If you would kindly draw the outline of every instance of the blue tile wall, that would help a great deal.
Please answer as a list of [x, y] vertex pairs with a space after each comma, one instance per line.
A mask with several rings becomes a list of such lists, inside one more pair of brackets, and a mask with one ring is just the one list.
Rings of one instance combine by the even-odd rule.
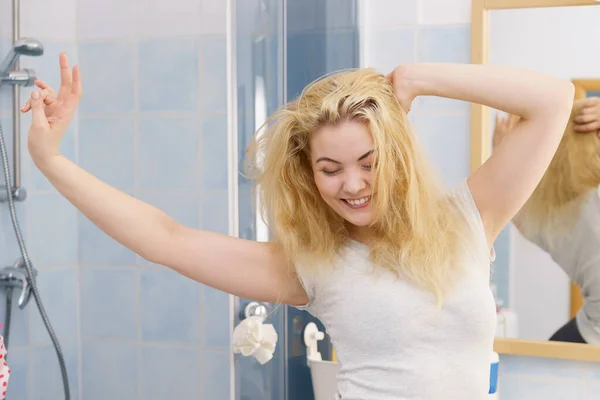
[[202, 118], [202, 187], [206, 189], [223, 190], [227, 190], [228, 185], [227, 168], [227, 121], [225, 116], [207, 116]]
[[226, 62], [227, 58], [226, 51], [226, 38], [223, 36], [206, 36], [202, 38], [201, 47], [201, 52], [202, 62], [200, 74], [202, 85], [202, 105], [201, 112], [205, 114], [226, 114], [227, 110], [227, 89]]
[[[126, 41], [122, 42], [102, 42], [80, 43], [78, 47], [78, 53], [82, 74], [84, 94], [80, 103], [79, 111], [82, 116], [92, 114], [129, 113], [135, 110], [134, 96], [135, 92], [135, 54], [136, 48], [133, 42]], [[144, 81], [140, 77], [140, 82]]]
[[470, 27], [466, 26], [454, 27], [440, 27], [434, 26], [432, 27], [422, 27], [418, 28], [417, 58], [419, 62], [467, 62], [470, 58]]
[[31, 350], [28, 348], [20, 348], [18, 347], [14, 349], [11, 348], [9, 357], [7, 357], [7, 362], [11, 369], [10, 384], [7, 391], [7, 398], [25, 399], [29, 399], [29, 394], [30, 390], [29, 388], [30, 366], [30, 356]]
[[203, 382], [198, 372], [202, 370], [202, 354], [201, 350], [187, 348], [150, 346], [141, 347], [141, 370], [140, 374], [141, 384], [141, 397], [145, 400], [161, 400], [169, 398], [178, 399], [195, 399], [212, 398], [202, 396], [202, 392], [206, 385], [218, 385], [219, 389], [224, 386], [222, 381]]
[[137, 301], [138, 295], [138, 272], [133, 268], [100, 268], [84, 266], [81, 271], [81, 336], [87, 338], [104, 338], [136, 340], [138, 336], [138, 305]]
[[197, 398], [208, 399], [230, 399], [230, 390], [229, 386], [223, 384], [223, 382], [229, 382], [230, 378], [230, 353], [227, 351], [218, 352], [214, 351], [204, 351], [202, 354], [203, 377], [202, 381], [206, 383], [202, 388], [201, 396]]
[[116, 399], [120, 398], [127, 399], [138, 399], [138, 345], [132, 342], [102, 341], [83, 339], [82, 344], [82, 399], [91, 400]]
[[143, 341], [178, 344], [200, 345], [201, 335], [201, 320], [200, 303], [202, 290], [201, 285], [170, 270], [146, 270], [140, 272], [141, 276], [140, 289], [140, 311], [141, 337]]
[[167, 39], [144, 40], [139, 43], [139, 58], [137, 72], [139, 81], [138, 92], [141, 112], [198, 112], [198, 106], [199, 91], [198, 80], [199, 57], [198, 50], [199, 46], [198, 39], [186, 38], [171, 38]]
[[135, 123], [134, 118], [127, 116], [122, 117], [84, 117], [79, 119], [79, 165], [94, 176], [110, 185], [122, 190], [133, 190], [135, 176], [133, 152], [134, 152], [134, 141]]
[[200, 132], [199, 118], [195, 116], [180, 116], [178, 117], [141, 117], [139, 125], [140, 132], [139, 165], [140, 187], [144, 189], [161, 190], [185, 190], [194, 189], [200, 186], [199, 168]]
[[28, 248], [34, 265], [38, 268], [50, 266], [70, 265], [75, 266], [78, 260], [77, 249], [77, 215], [73, 206], [64, 198], [58, 194], [53, 193], [43, 194], [32, 193], [27, 200], [27, 230]]
[[229, 225], [228, 214], [228, 192], [225, 190], [219, 190], [206, 192], [202, 195], [201, 226], [203, 229], [224, 234], [228, 234]]
[[229, 309], [230, 295], [215, 289], [208, 287], [203, 287], [202, 294], [202, 313], [203, 317], [204, 347], [211, 348], [221, 349], [225, 351], [230, 348], [231, 342], [230, 322], [221, 317], [229, 313]]
[[[415, 56], [416, 38], [415, 29], [403, 27], [399, 27], [383, 31], [375, 31], [368, 37], [368, 41], [365, 45], [366, 59], [366, 67], [376, 68], [380, 72], [386, 74], [391, 72], [397, 65], [404, 63], [411, 63], [416, 61]], [[395, 51], [389, 51], [392, 47]]]
[[[50, 344], [46, 345], [33, 347], [30, 368], [31, 380], [34, 384], [29, 387], [32, 400], [36, 400], [59, 399], [64, 398], [64, 393], [62, 377], [54, 347]], [[76, 400], [80, 399], [79, 393], [78, 342], [74, 340], [61, 340], [61, 347], [63, 352], [69, 380], [69, 386], [71, 394], [71, 399]]]
[[[43, 300], [46, 311], [50, 319], [55, 332], [58, 338], [63, 341], [76, 341], [78, 334], [79, 319], [78, 306], [79, 301], [77, 290], [78, 283], [77, 268], [59, 268], [55, 269], [40, 270], [37, 280], [38, 289]], [[52, 343], [38, 311], [34, 308], [34, 300], [29, 303], [32, 313], [30, 334], [32, 344], [38, 345]]]
[[[78, 11], [72, 14], [73, 40], [56, 41], [34, 34], [46, 46], [43, 57], [22, 59], [21, 66], [31, 68], [55, 88], [59, 87], [58, 53], [66, 51], [71, 65], [81, 65], [84, 92], [79, 109], [61, 144], [61, 153], [102, 181], [159, 208], [183, 225], [228, 233], [227, 162], [227, 107], [225, 2], [175, 0], [165, 8], [143, 3], [126, 6], [115, 0], [99, 3], [87, 0], [70, 0]], [[17, 213], [35, 266], [39, 269], [38, 282], [46, 308], [66, 354], [73, 399], [128, 398], [202, 398], [204, 392], [220, 396], [229, 390], [229, 358], [229, 297], [141, 258], [106, 235], [59, 195], [32, 163], [23, 144], [23, 181], [30, 195], [25, 203], [17, 203]], [[33, 300], [25, 311], [14, 310], [8, 361], [13, 369], [9, 398], [26, 400], [63, 398], [57, 360]], [[7, 208], [0, 203], [0, 267], [14, 263], [19, 255]], [[10, 89], [0, 89], [0, 118], [11, 149]], [[175, 20], [164, 17], [169, 8], [191, 12]], [[212, 375], [203, 369], [205, 351], [209, 361], [219, 367]], [[21, 137], [25, 145], [30, 116], [23, 114]], [[11, 40], [0, 36], [0, 54], [6, 53]], [[0, 301], [0, 320], [4, 315], [4, 302]], [[23, 88], [24, 100], [33, 89]], [[223, 377], [205, 385], [202, 380]], [[24, 25], [32, 22], [23, 13]], [[203, 302], [214, 302], [214, 309]], [[166, 378], [157, 384], [158, 375]]]

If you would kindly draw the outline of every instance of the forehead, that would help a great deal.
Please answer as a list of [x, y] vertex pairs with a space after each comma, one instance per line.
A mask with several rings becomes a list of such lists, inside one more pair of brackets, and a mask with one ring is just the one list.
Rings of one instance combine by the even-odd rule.
[[350, 159], [354, 161], [359, 157], [373, 148], [373, 139], [368, 129], [364, 124], [352, 121], [348, 121], [334, 126], [328, 125], [320, 128], [312, 134], [310, 142], [312, 155], [316, 158], [324, 156], [332, 158], [341, 161], [345, 159]]

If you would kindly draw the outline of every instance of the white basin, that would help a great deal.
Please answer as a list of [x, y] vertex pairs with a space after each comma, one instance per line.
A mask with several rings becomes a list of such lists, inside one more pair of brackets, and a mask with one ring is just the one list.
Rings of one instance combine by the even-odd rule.
[[328, 361], [309, 360], [308, 364], [310, 369], [315, 400], [332, 400], [337, 392], [337, 375], [341, 367], [340, 363]]

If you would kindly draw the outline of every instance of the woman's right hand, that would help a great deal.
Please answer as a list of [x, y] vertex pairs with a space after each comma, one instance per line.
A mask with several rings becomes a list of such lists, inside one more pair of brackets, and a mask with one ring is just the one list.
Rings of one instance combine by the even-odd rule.
[[38, 79], [34, 82], [42, 91], [35, 90], [31, 93], [31, 97], [21, 109], [22, 112], [32, 111], [32, 121], [28, 137], [28, 150], [34, 162], [38, 166], [50, 158], [59, 154], [59, 145], [62, 138], [73, 117], [82, 93], [79, 67], [75, 66], [71, 72], [66, 54], [62, 52], [59, 57], [61, 84], [57, 97], [53, 89], [46, 83]]

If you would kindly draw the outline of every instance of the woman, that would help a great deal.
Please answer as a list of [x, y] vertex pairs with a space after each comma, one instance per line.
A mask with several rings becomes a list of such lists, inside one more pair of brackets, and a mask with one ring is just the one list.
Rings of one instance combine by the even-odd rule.
[[[598, 97], [575, 101], [571, 120], [568, 124], [561, 142], [546, 172], [530, 198], [514, 219], [514, 224], [524, 236], [549, 254], [572, 280], [580, 287], [584, 302], [583, 307], [572, 320], [567, 323], [551, 336], [550, 340], [568, 342], [600, 344], [600, 188], [600, 138], [600, 102]], [[519, 124], [518, 118], [497, 119], [493, 141], [494, 147], [511, 134], [514, 127]]]
[[[254, 176], [276, 240], [266, 244], [183, 227], [157, 209], [103, 183], [60, 155], [58, 145], [81, 97], [81, 78], [77, 66], [71, 73], [65, 53], [60, 55], [61, 85], [58, 96], [41, 80], [23, 111], [33, 110], [28, 149], [37, 167], [61, 193], [100, 229], [144, 258], [169, 267], [194, 280], [237, 296], [268, 302], [279, 302], [309, 310], [325, 323], [342, 365], [337, 399], [486, 399], [496, 315], [489, 283], [490, 254], [495, 237], [523, 205], [543, 175], [557, 147], [569, 116], [574, 90], [569, 82], [532, 72], [493, 66], [444, 64], [415, 64], [399, 66], [387, 78], [370, 70], [347, 71], [324, 78], [308, 86], [298, 98], [274, 114], [261, 136], [249, 149], [248, 172]], [[415, 96], [433, 95], [481, 103], [522, 116], [523, 120], [512, 137], [507, 137], [488, 161], [451, 193], [446, 193], [436, 181], [412, 134], [406, 115]]]

